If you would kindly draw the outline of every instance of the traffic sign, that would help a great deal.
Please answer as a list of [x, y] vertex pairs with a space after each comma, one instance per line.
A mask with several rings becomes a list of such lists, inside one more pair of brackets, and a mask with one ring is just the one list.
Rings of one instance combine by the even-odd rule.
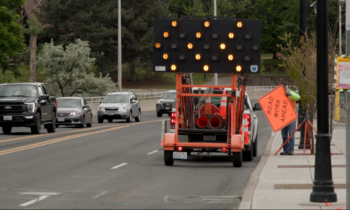
[[286, 91], [282, 85], [279, 86], [264, 96], [259, 99], [259, 102], [265, 115], [269, 122], [274, 132], [276, 132], [280, 130], [291, 123], [292, 122], [297, 119], [297, 114], [294, 109], [294, 108], [291, 103], [287, 96], [285, 95]]
[[336, 62], [336, 78], [335, 76], [336, 88], [339, 89], [350, 89], [350, 57], [348, 57], [344, 55], [337, 57]]

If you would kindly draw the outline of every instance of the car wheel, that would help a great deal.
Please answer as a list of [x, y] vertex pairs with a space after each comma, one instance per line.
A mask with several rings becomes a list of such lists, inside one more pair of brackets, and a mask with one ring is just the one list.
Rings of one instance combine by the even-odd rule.
[[10, 134], [12, 130], [12, 127], [3, 126], [2, 129], [4, 134]]
[[98, 123], [103, 123], [103, 119], [98, 119]]
[[257, 132], [255, 140], [253, 144], [253, 156], [256, 157], [257, 156], [258, 144], [258, 129]]
[[162, 117], [163, 113], [159, 112], [157, 112], [157, 117]]
[[55, 112], [52, 120], [52, 123], [47, 125], [46, 126], [47, 132], [50, 133], [55, 133], [56, 129], [56, 114]]
[[79, 127], [81, 128], [85, 128], [85, 116], [83, 116], [82, 123]]
[[130, 110], [129, 116], [126, 120], [126, 122], [129, 122], [130, 124], [132, 116], [132, 112]]
[[111, 123], [113, 122], [113, 119], [108, 119], [108, 122]]
[[88, 128], [89, 127], [92, 127], [92, 114], [91, 117], [90, 123], [86, 124]]
[[41, 130], [41, 115], [38, 111], [35, 122], [35, 125], [31, 127], [31, 133], [34, 134], [39, 134]]
[[173, 155], [173, 151], [164, 151], [164, 162], [166, 166], [173, 166], [174, 162]]
[[135, 119], [136, 122], [140, 122], [141, 118], [141, 111], [140, 109], [138, 115]]

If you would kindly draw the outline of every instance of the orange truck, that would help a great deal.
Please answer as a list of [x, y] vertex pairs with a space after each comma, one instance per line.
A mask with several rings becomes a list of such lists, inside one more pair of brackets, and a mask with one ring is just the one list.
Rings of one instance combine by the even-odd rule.
[[[166, 166], [172, 166], [175, 159], [186, 159], [191, 152], [208, 153], [217, 152], [232, 155], [233, 167], [241, 167], [244, 159], [251, 161], [256, 154], [257, 148], [257, 119], [254, 113], [258, 106], [252, 108], [246, 91], [246, 83], [245, 74], [260, 74], [261, 20], [238, 20], [234, 18], [211, 18], [207, 17], [197, 18], [167, 19], [154, 19], [154, 36], [153, 63], [155, 72], [176, 73], [176, 104], [175, 111], [171, 114], [170, 125], [164, 120], [162, 124], [161, 145], [164, 150], [164, 162]], [[231, 74], [231, 85], [193, 85], [192, 73], [222, 73]], [[170, 132], [170, 126], [174, 126], [173, 132]], [[220, 103], [216, 100], [217, 96], [221, 98]]]

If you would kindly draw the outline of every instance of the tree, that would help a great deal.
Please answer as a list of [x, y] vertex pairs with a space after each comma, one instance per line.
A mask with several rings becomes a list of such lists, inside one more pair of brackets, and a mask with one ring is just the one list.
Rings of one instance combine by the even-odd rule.
[[35, 82], [36, 80], [36, 62], [37, 42], [37, 38], [40, 33], [42, 33], [43, 29], [38, 25], [38, 22], [36, 17], [33, 13], [31, 16], [31, 17], [27, 22], [29, 26], [29, 28], [24, 30], [25, 33], [29, 35], [30, 35], [30, 65], [29, 82]]
[[193, 0], [171, 0], [170, 2], [170, 6], [169, 8], [170, 12], [177, 14], [178, 17], [185, 16], [187, 15], [186, 10], [186, 8], [191, 7], [193, 7]]
[[13, 72], [9, 71], [5, 71], [4, 73], [2, 72], [0, 72], [0, 84], [5, 83], [9, 83], [13, 82], [15, 77]]
[[55, 95], [69, 96], [78, 95], [88, 96], [95, 95], [103, 95], [110, 91], [115, 90], [115, 85], [107, 74], [104, 78], [101, 74], [98, 78], [92, 72], [88, 73], [96, 59], [94, 58], [90, 58], [90, 49], [87, 41], [82, 41], [78, 38], [76, 42], [69, 45], [64, 49], [62, 45], [55, 46], [53, 41], [44, 45], [42, 53], [38, 57], [38, 64], [44, 68], [43, 74], [51, 75], [45, 82], [47, 85], [49, 93]]
[[24, 4], [24, 0], [1, 0], [0, 3], [0, 65], [5, 64], [7, 56], [14, 56], [18, 52], [25, 50], [24, 39], [22, 32], [22, 26], [15, 21], [20, 20], [20, 16], [15, 13], [15, 10], [19, 8]]

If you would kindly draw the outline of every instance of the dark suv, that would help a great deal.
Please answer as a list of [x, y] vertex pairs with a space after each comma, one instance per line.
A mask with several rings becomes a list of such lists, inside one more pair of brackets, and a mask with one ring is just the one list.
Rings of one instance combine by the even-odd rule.
[[162, 117], [162, 116], [164, 113], [169, 115], [170, 116], [171, 116], [172, 108], [175, 107], [176, 91], [174, 90], [170, 90], [166, 92], [162, 98], [157, 101], [156, 105], [156, 109], [157, 117]]
[[10, 134], [12, 130], [12, 127], [30, 127], [33, 134], [40, 134], [42, 124], [50, 134], [56, 131], [56, 113], [57, 107], [56, 98], [50, 97], [47, 93], [45, 86], [41, 83], [7, 83], [0, 85], [0, 126], [2, 129], [4, 134]]

